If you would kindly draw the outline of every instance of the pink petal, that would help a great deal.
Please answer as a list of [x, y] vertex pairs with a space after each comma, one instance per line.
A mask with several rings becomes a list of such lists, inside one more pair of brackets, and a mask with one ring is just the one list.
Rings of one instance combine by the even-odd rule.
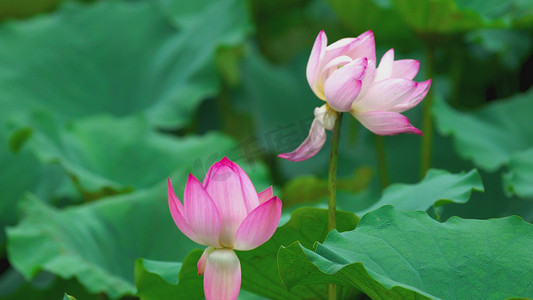
[[376, 71], [374, 82], [378, 82], [385, 79], [391, 78], [393, 72], [394, 60], [394, 49], [390, 49], [384, 54]]
[[185, 188], [184, 199], [186, 213], [189, 224], [196, 234], [210, 246], [215, 247], [220, 247], [219, 240], [222, 224], [220, 215], [214, 202], [198, 180], [191, 174], [190, 174]]
[[430, 79], [423, 82], [419, 83], [415, 90], [411, 93], [405, 99], [394, 106], [391, 110], [392, 111], [401, 113], [402, 112], [410, 109], [414, 107], [420, 103], [424, 99], [428, 92], [432, 81], [431, 79]]
[[368, 112], [358, 112], [354, 113], [354, 117], [360, 121], [365, 127], [374, 133], [380, 135], [392, 135], [402, 133], [412, 133], [422, 135], [421, 131], [410, 124], [408, 118], [398, 113], [385, 111], [370, 111]]
[[271, 185], [270, 187], [269, 187], [258, 194], [259, 199], [259, 203], [262, 204], [268, 200], [270, 200], [273, 196], [273, 190]]
[[334, 71], [328, 78], [325, 83], [324, 88], [325, 96], [328, 103], [334, 110], [342, 112], [350, 110], [353, 102], [357, 97], [362, 88], [362, 78], [366, 69], [367, 61], [365, 57], [354, 61]]
[[367, 67], [363, 76], [362, 83], [362, 87], [360, 92], [358, 96], [352, 105], [352, 106], [363, 98], [367, 91], [372, 85], [374, 81], [375, 72], [376, 70], [375, 65], [375, 61], [371, 60], [368, 60]]
[[205, 266], [207, 262], [207, 259], [209, 255], [214, 249], [213, 247], [207, 247], [204, 251], [197, 264], [198, 274], [198, 275], [202, 275], [204, 274]]
[[[349, 51], [354, 49], [361, 41], [357, 38], [344, 38], [337, 41], [328, 46], [327, 45], [323, 60], [325, 64], [336, 58], [340, 56], [346, 56]], [[350, 61], [354, 59], [350, 57]]]
[[205, 189], [208, 193], [212, 197], [221, 217], [222, 223], [220, 242], [223, 246], [228, 247], [233, 246], [235, 233], [240, 224], [248, 214], [259, 205], [258, 195], [254, 187], [246, 173], [236, 164], [224, 156], [222, 160], [214, 164], [209, 170], [204, 181]]
[[176, 195], [173, 189], [171, 182], [169, 177], [168, 182], [168, 202], [171, 215], [176, 225], [184, 235], [185, 235], [190, 239], [198, 244], [207, 245], [207, 243], [198, 236], [193, 230], [190, 226], [187, 220], [184, 207]]
[[317, 97], [325, 101], [327, 100], [324, 94], [324, 83], [329, 76], [335, 71], [341, 67], [345, 66], [353, 61], [350, 57], [346, 56], [338, 56], [331, 60], [324, 66], [320, 68], [320, 74], [316, 80], [315, 88], [313, 90]]
[[278, 226], [281, 217], [282, 203], [276, 196], [259, 206], [247, 216], [237, 231], [235, 239], [235, 250], [250, 250], [255, 248], [266, 242], [266, 241], [272, 237]]
[[411, 80], [415, 77], [419, 70], [420, 64], [419, 60], [405, 59], [404, 60], [400, 60], [394, 61], [392, 73], [391, 77], [394, 78], [402, 78]]
[[239, 260], [234, 251], [230, 249], [217, 249], [209, 254], [204, 272], [204, 291], [206, 300], [232, 300], [237, 299], [240, 290], [241, 282], [241, 268]]
[[380, 110], [388, 111], [405, 99], [416, 89], [418, 83], [410, 80], [397, 78], [389, 78], [372, 84], [363, 97], [353, 104], [352, 108], [356, 111], [361, 112], [365, 111]]
[[294, 162], [301, 161], [308, 159], [312, 157], [318, 153], [323, 146], [326, 140], [326, 133], [325, 129], [321, 123], [315, 118], [312, 123], [308, 137], [304, 141], [301, 145], [292, 152], [288, 153], [279, 154], [278, 157], [286, 159]]
[[308, 62], [306, 72], [307, 79], [310, 86], [314, 91], [315, 80], [317, 75], [320, 62], [324, 55], [326, 50], [327, 42], [327, 37], [323, 29], [318, 35], [314, 43]]
[[[237, 164], [225, 157], [222, 160], [212, 165], [208, 171], [203, 183], [204, 186], [209, 193], [210, 190], [209, 185], [212, 178], [215, 182], [224, 182], [232, 186], [228, 188], [239, 187], [242, 191], [242, 199], [248, 213], [254, 209], [259, 205], [257, 193], [254, 186], [246, 172]], [[216, 195], [212, 196], [215, 200], [217, 199]], [[236, 177], [231, 175], [235, 173]], [[233, 179], [231, 180], [225, 180], [227, 179]], [[216, 188], [213, 185], [212, 188]]]
[[369, 60], [376, 61], [375, 49], [375, 45], [374, 36], [372, 31], [366, 31], [357, 37], [358, 42], [345, 54], [355, 59], [365, 57]]

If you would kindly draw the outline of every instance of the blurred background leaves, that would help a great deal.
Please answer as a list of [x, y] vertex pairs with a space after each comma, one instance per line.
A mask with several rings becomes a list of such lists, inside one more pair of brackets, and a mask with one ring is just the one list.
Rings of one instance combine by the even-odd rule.
[[[265, 1], [249, 0], [185, 0], [13, 1], [0, 2], [0, 205], [2, 272], [0, 279], [0, 297], [7, 299], [60, 299], [67, 293], [79, 299], [125, 298], [162, 299], [180, 291], [191, 292], [187, 299], [201, 298], [201, 283], [195, 273], [198, 246], [184, 238], [172, 222], [166, 206], [165, 180], [172, 178], [178, 197], [182, 196], [187, 172], [202, 178], [211, 164], [226, 155], [245, 168], [259, 191], [273, 184], [284, 203], [284, 223], [272, 241], [254, 251], [238, 253], [243, 265], [243, 299], [277, 298], [321, 298], [324, 286], [312, 292], [304, 285], [287, 292], [278, 278], [274, 264], [276, 250], [298, 240], [309, 249], [314, 241], [323, 241], [320, 208], [297, 209], [303, 206], [320, 207], [327, 192], [325, 182], [329, 152], [327, 147], [311, 160], [297, 163], [276, 159], [278, 153], [290, 151], [306, 137], [314, 108], [320, 104], [306, 84], [305, 69], [311, 45], [319, 30], [326, 29], [330, 42], [371, 29], [375, 32], [378, 57], [393, 46], [398, 57], [421, 59], [420, 80], [433, 77], [435, 130], [431, 167], [443, 170], [431, 170], [425, 179], [420, 174], [420, 137], [404, 135], [383, 138], [384, 158], [378, 157], [375, 137], [348, 116], [343, 129], [339, 157], [339, 207], [344, 209], [345, 230], [353, 230], [359, 213], [391, 203], [410, 210], [425, 210], [444, 221], [453, 215], [486, 219], [516, 214], [533, 222], [533, 135], [531, 131], [533, 70], [533, 5], [531, 1], [393, 0], [330, 1], [314, 0]], [[413, 125], [422, 126], [421, 107], [406, 113]], [[249, 267], [263, 260], [264, 277], [251, 278]], [[304, 220], [314, 220], [303, 230], [290, 231]], [[352, 289], [341, 289], [342, 295], [359, 295]]]

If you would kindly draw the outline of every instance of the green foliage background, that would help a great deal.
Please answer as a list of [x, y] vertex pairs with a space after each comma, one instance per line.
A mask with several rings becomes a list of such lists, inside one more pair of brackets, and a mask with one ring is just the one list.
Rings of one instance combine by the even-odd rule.
[[[273, 184], [285, 207], [280, 227], [271, 240], [253, 251], [238, 253], [244, 274], [240, 299], [327, 299], [327, 283], [339, 283], [339, 298], [360, 299], [363, 293], [374, 299], [442, 299], [533, 297], [531, 250], [533, 243], [533, 182], [533, 1], [401, 0], [270, 0], [114, 0], [79, 1], [69, 0], [0, 1], [0, 213], [0, 299], [203, 299], [202, 282], [195, 269], [201, 248], [182, 235], [172, 222], [166, 203], [166, 178], [170, 177], [180, 198], [188, 172], [202, 178], [211, 164], [226, 156], [243, 166], [259, 191]], [[370, 28], [375, 33], [378, 58], [389, 48], [395, 48], [397, 58], [413, 58], [422, 61], [417, 81], [433, 78], [430, 110], [433, 120], [431, 171], [421, 175], [421, 138], [409, 135], [384, 137], [386, 156], [379, 162], [376, 138], [349, 116], [345, 116], [339, 152], [338, 231], [327, 236], [326, 217], [328, 143], [315, 158], [297, 163], [276, 159], [279, 153], [293, 150], [307, 135], [314, 107], [321, 105], [308, 86], [304, 69], [316, 34], [324, 28], [330, 43], [343, 37], [356, 36]], [[416, 127], [422, 127], [422, 106], [405, 113]]]

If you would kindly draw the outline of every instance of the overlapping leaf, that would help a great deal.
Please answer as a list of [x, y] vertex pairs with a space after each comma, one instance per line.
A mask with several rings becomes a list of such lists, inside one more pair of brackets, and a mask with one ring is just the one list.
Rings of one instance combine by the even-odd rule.
[[357, 213], [361, 216], [370, 211], [375, 210], [384, 205], [393, 205], [396, 209], [413, 210], [426, 210], [433, 206], [439, 206], [450, 202], [457, 203], [464, 203], [468, 201], [472, 191], [484, 191], [483, 185], [480, 176], [476, 170], [472, 170], [467, 173], [452, 174], [443, 170], [430, 169], [422, 181], [414, 185], [402, 184], [395, 184], [387, 188], [383, 193], [382, 198], [370, 207]]
[[533, 89], [526, 93], [498, 101], [474, 112], [468, 113], [455, 110], [451, 108], [442, 100], [436, 101], [433, 111], [436, 117], [438, 129], [444, 134], [452, 135], [457, 150], [462, 157], [472, 160], [479, 167], [489, 171], [494, 171], [504, 165], [508, 164], [512, 154], [518, 151], [522, 151], [533, 147], [533, 128], [530, 124], [533, 113]]
[[[533, 111], [533, 89], [525, 93], [517, 95], [508, 99], [501, 100], [476, 111], [469, 113], [457, 111], [451, 108], [443, 100], [436, 101], [433, 112], [436, 116], [437, 126], [442, 133], [453, 137], [457, 151], [463, 158], [470, 159], [479, 167], [491, 172], [495, 171], [501, 167], [511, 164], [510, 168], [514, 169], [519, 168], [518, 173], [533, 172], [526, 164], [517, 164], [516, 160], [523, 160], [519, 153], [533, 148], [533, 128], [530, 124]], [[519, 176], [507, 176], [506, 185], [512, 185], [513, 180], [523, 180], [527, 177]], [[519, 196], [525, 194], [518, 191]], [[517, 183], [522, 186], [527, 183]]]
[[470, 299], [474, 298], [493, 299], [502, 299], [512, 297], [533, 297], [530, 275], [533, 271], [533, 257], [526, 254], [533, 246], [533, 225], [525, 222], [517, 216], [500, 219], [482, 220], [467, 220], [454, 217], [443, 223], [438, 223], [423, 212], [399, 211], [390, 206], [386, 206], [364, 216], [355, 230], [342, 233], [332, 232], [323, 244], [317, 244], [316, 253], [296, 243], [289, 247], [280, 249], [279, 256], [280, 273], [285, 284], [290, 288], [300, 284], [335, 283], [355, 287], [374, 299]]
[[[134, 293], [133, 270], [135, 260], [139, 257], [164, 260], [179, 261], [194, 247], [194, 243], [180, 233], [175, 226], [168, 211], [165, 186], [160, 184], [157, 188], [135, 193], [131, 195], [111, 197], [91, 204], [59, 211], [32, 197], [28, 197], [23, 204], [26, 216], [19, 225], [8, 229], [8, 253], [10, 261], [26, 278], [34, 277], [40, 270], [46, 270], [65, 278], [76, 277], [91, 293], [104, 292], [113, 298]], [[185, 182], [185, 173], [181, 172], [177, 178], [176, 182]]]
[[504, 175], [504, 183], [507, 192], [518, 195], [525, 198], [533, 198], [533, 148], [525, 151], [516, 153], [511, 156], [508, 168], [509, 171]]
[[[291, 218], [286, 224], [280, 226], [272, 238], [260, 247], [250, 251], [236, 251], [242, 266], [242, 288], [253, 293], [243, 293], [242, 299], [255, 298], [254, 294], [273, 299], [306, 299], [323, 298], [327, 296], [327, 285], [298, 287], [288, 292], [280, 279], [276, 262], [277, 251], [282, 244], [286, 246], [296, 241], [310, 247], [315, 241], [323, 241], [327, 233], [327, 209], [301, 208], [292, 213]], [[196, 264], [202, 252], [195, 250], [188, 255], [179, 269], [179, 264], [171, 262], [138, 260], [136, 264], [136, 282], [139, 296], [143, 299], [172, 299], [170, 295], [184, 295], [188, 299], [196, 299], [203, 296], [202, 285], [202, 277], [198, 276]], [[337, 226], [340, 231], [351, 230], [356, 226], [358, 219], [354, 214], [339, 211], [337, 215]], [[177, 275], [179, 270], [179, 280]]]
[[61, 170], [56, 166], [44, 166], [38, 161], [33, 153], [26, 148], [22, 149], [16, 153], [12, 153], [8, 147], [8, 140], [3, 131], [0, 131], [0, 164], [2, 167], [2, 172], [0, 172], [0, 203], [0, 245], [3, 245], [5, 241], [5, 235], [4, 228], [8, 225], [14, 225], [18, 218], [17, 205], [17, 201], [22, 198], [25, 191], [31, 191], [43, 197], [48, 198], [54, 194], [67, 179]]
[[135, 264], [135, 283], [137, 290], [137, 295], [143, 300], [156, 300], [175, 299], [178, 295], [184, 298], [193, 300], [197, 299], [200, 300], [204, 298], [203, 289], [203, 278], [198, 275], [197, 267], [197, 263], [203, 251], [197, 249], [188, 254], [182, 263], [178, 262], [155, 261], [139, 258]]
[[[169, 7], [149, 1], [102, 1], [89, 5], [66, 3], [56, 12], [24, 22], [12, 21], [0, 27], [0, 102], [3, 108], [2, 116], [7, 116], [19, 126], [24, 126], [29, 112], [43, 111], [63, 120], [105, 112], [120, 117], [132, 114], [145, 114], [151, 124], [166, 127], [181, 127], [189, 121], [200, 101], [206, 97], [215, 94], [219, 85], [215, 59], [216, 48], [222, 44], [234, 44], [241, 41], [250, 30], [245, 4], [241, 1], [228, 0], [213, 2], [205, 6], [194, 6], [189, 12], [189, 18], [179, 19], [179, 15], [174, 18]], [[174, 22], [176, 18], [182, 22]]]
[[233, 141], [227, 137], [219, 134], [210, 134], [203, 136], [178, 138], [152, 131], [144, 118], [136, 117], [118, 120], [107, 116], [97, 116], [70, 123], [65, 129], [48, 118], [35, 116], [34, 121], [41, 130], [35, 134], [30, 143], [36, 154], [45, 162], [58, 162], [74, 180], [85, 197], [92, 198], [115, 192], [127, 192], [136, 189], [146, 188], [163, 181], [174, 169], [181, 168], [194, 172], [199, 176], [205, 174], [207, 168], [206, 164], [222, 157], [238, 151]]
[[[288, 292], [279, 277], [278, 268], [276, 262], [276, 255], [281, 245], [286, 246], [297, 241], [309, 247], [317, 241], [323, 241], [326, 236], [328, 231], [327, 224], [327, 210], [314, 208], [301, 208], [294, 211], [291, 215], [289, 222], [279, 228], [274, 235], [268, 242], [253, 250], [249, 251], [237, 252], [241, 262], [243, 278], [242, 284], [243, 288], [256, 294], [272, 299], [302, 299], [325, 298], [327, 294], [327, 285], [302, 286], [298, 287]], [[357, 225], [358, 217], [351, 213], [339, 211], [337, 214], [337, 227], [339, 231], [344, 231], [353, 229]]]

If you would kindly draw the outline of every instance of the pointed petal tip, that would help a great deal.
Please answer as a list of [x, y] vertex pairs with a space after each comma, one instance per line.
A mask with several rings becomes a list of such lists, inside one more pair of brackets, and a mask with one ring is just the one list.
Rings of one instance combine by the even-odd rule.
[[273, 197], [273, 190], [272, 186], [269, 187], [259, 193], [258, 194], [259, 203], [261, 204], [269, 200]]
[[[274, 234], [278, 227], [281, 216], [282, 206], [282, 201], [276, 196], [274, 196], [267, 201], [263, 203], [251, 212], [238, 228], [235, 238], [235, 249], [244, 251], [251, 250], [260, 246], [269, 240]], [[257, 224], [261, 224], [261, 226], [257, 226]]]
[[415, 135], [423, 136], [423, 132], [415, 127], [413, 127], [408, 131], [408, 133], [417, 134]]

